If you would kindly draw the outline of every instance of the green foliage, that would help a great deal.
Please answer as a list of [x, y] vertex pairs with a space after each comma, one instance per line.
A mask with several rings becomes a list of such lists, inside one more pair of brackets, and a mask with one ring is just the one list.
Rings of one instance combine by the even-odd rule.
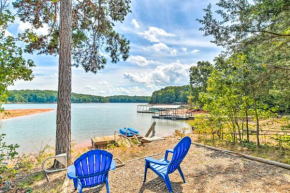
[[[0, 137], [0, 176], [1, 174], [0, 183], [1, 183], [6, 180], [15, 177], [16, 173], [16, 171], [13, 167], [9, 167], [8, 163], [5, 163], [8, 161], [14, 159], [17, 154], [18, 156], [18, 152], [15, 150], [20, 146], [17, 144], [13, 144], [7, 145], [4, 141], [5, 134], [1, 134]], [[5, 173], [5, 177], [3, 176]]]
[[7, 91], [8, 86], [12, 86], [16, 80], [26, 80], [24, 81], [32, 80], [33, 77], [31, 68], [35, 65], [32, 60], [25, 60], [23, 57], [23, 52], [21, 48], [15, 45], [17, 40], [14, 37], [5, 35], [5, 32], [10, 23], [14, 22], [14, 17], [9, 10], [9, 5], [8, 7], [7, 1], [0, 0], [0, 5], [1, 3], [0, 10], [0, 110], [1, 108], [1, 103], [6, 102], [8, 95], [8, 89]]
[[[8, 101], [14, 103], [21, 102], [42, 103], [53, 103], [57, 102], [57, 91], [43, 90], [11, 90], [9, 96]], [[147, 103], [149, 99], [149, 97], [145, 96], [127, 96], [123, 95], [117, 96], [113, 96], [105, 97], [92, 95], [80, 94], [72, 93], [72, 96], [71, 101], [74, 103], [105, 103], [109, 102], [116, 103]]]
[[145, 96], [133, 96], [119, 95], [115, 95], [117, 96], [112, 96], [106, 97], [107, 100], [112, 103], [148, 103], [148, 102], [150, 98], [151, 97]]
[[[205, 117], [199, 118], [198, 116], [191, 124], [199, 134], [199, 138], [207, 143], [208, 142], [222, 144], [226, 146], [240, 151], [245, 149], [254, 152], [252, 154], [268, 158], [269, 156], [277, 160], [278, 156], [284, 163], [289, 163], [289, 136], [285, 135], [278, 135], [271, 137], [271, 144], [265, 142], [268, 136], [264, 135], [261, 137], [265, 144], [260, 144], [260, 132], [265, 128], [265, 119], [273, 118], [280, 114], [290, 114], [290, 51], [289, 47], [290, 35], [290, 14], [289, 9], [290, 5], [290, 1], [280, 0], [273, 1], [271, 0], [219, 0], [216, 5], [214, 11], [210, 4], [204, 11], [205, 13], [203, 18], [197, 20], [202, 24], [201, 31], [203, 31], [205, 36], [213, 36], [212, 42], [219, 46], [225, 48], [221, 55], [214, 60], [215, 63], [209, 76], [207, 76], [206, 85], [201, 91], [192, 92], [191, 100], [200, 100], [203, 108], [210, 113]], [[197, 81], [202, 82], [197, 75], [202, 74], [195, 67], [191, 72], [190, 82]], [[281, 126], [282, 130], [287, 128], [289, 123]], [[198, 92], [198, 97], [193, 95]], [[212, 139], [207, 139], [209, 135]]]
[[274, 140], [278, 143], [279, 148], [287, 147], [290, 148], [290, 136], [286, 134], [282, 135], [275, 134], [277, 135], [274, 136], [270, 138]]
[[[199, 102], [200, 103], [199, 97], [199, 93], [204, 92], [206, 91], [207, 85], [207, 80], [208, 78], [211, 74], [213, 70], [213, 66], [211, 63], [202, 61], [198, 61], [197, 66], [192, 66], [190, 69], [190, 75], [189, 73], [191, 90], [192, 93], [190, 99], [196, 106]], [[203, 105], [201, 104], [200, 104], [201, 106]]]
[[159, 103], [167, 104], [178, 103], [187, 103], [188, 101], [188, 97], [190, 94], [190, 86], [186, 85], [187, 86], [172, 86], [166, 87], [160, 90], [154, 91], [149, 102], [150, 103], [154, 104]]
[[[224, 122], [223, 124], [224, 119], [220, 118], [222, 117], [213, 116], [210, 114], [202, 114], [194, 117], [196, 119], [189, 121], [189, 124], [195, 128], [194, 132], [199, 134], [200, 136], [198, 137], [202, 140], [204, 140], [208, 138], [208, 136], [211, 136], [211, 140], [214, 141], [217, 139], [223, 140], [221, 139], [227, 139], [228, 134], [228, 130], [224, 130]], [[227, 140], [232, 141], [232, 137]]]
[[255, 50], [257, 58], [261, 61], [271, 64], [278, 65], [278, 63], [283, 64], [290, 64], [286, 61], [280, 59], [283, 58], [289, 60], [289, 50], [288, 43], [290, 39], [290, 32], [289, 28], [290, 20], [290, 15], [289, 10], [290, 2], [285, 0], [257, 0], [253, 1], [245, 0], [221, 0], [216, 4], [218, 8], [214, 11], [219, 16], [215, 16], [210, 5], [204, 10], [205, 14], [203, 18], [197, 20], [204, 26], [200, 28], [206, 36], [210, 35], [214, 37], [213, 43], [226, 48], [231, 51], [234, 50], [240, 52], [245, 52], [245, 49]]
[[42, 180], [44, 177], [44, 173], [42, 172], [37, 172], [39, 173], [32, 174], [27, 177], [19, 182], [18, 187], [22, 189], [25, 189], [25, 193], [33, 192], [33, 190], [30, 186], [35, 182]]
[[213, 135], [214, 129], [220, 133], [219, 127], [227, 127], [226, 134], [228, 140], [234, 143], [237, 141], [243, 142], [244, 138], [244, 132], [246, 129], [247, 140], [249, 143], [249, 128], [248, 123], [249, 116], [254, 116], [256, 123], [257, 144], [259, 145], [260, 118], [267, 118], [274, 115], [274, 113], [277, 109], [276, 107], [272, 107], [267, 104], [265, 99], [269, 96], [269, 90], [271, 87], [267, 86], [263, 86], [260, 84], [258, 75], [263, 73], [266, 69], [261, 65], [256, 65], [248, 62], [246, 55], [240, 54], [242, 55], [234, 55], [227, 59], [219, 60], [207, 81], [207, 87], [206, 92], [200, 93], [200, 101], [204, 104], [203, 109], [210, 112], [210, 122], [205, 126]]
[[290, 2], [283, 0], [272, 1], [270, 0], [258, 0], [254, 1], [244, 0], [220, 0], [217, 4], [217, 9], [212, 11], [211, 4], [204, 10], [205, 12], [203, 19], [197, 19], [203, 26], [199, 29], [203, 31], [205, 36], [211, 36], [215, 39], [212, 42], [227, 49], [222, 55], [231, 57], [235, 53], [243, 53], [247, 55], [248, 64], [253, 66], [249, 70], [255, 69], [256, 74], [252, 73], [252, 80], [248, 78], [250, 84], [250, 80], [255, 81], [255, 88], [264, 88], [259, 90], [259, 92], [267, 91], [266, 96], [263, 100], [270, 107], [278, 107], [278, 113], [283, 114], [290, 113], [290, 81], [289, 77], [290, 73], [290, 51], [289, 47], [290, 35], [290, 14], [289, 10]]
[[[124, 61], [129, 57], [129, 41], [123, 36], [117, 33], [114, 28], [116, 22], [123, 22], [126, 16], [130, 11], [130, 0], [121, 1], [117, 0], [83, 1], [72, 0], [72, 53], [75, 67], [76, 66], [82, 65], [86, 72], [90, 72], [97, 73], [97, 71], [103, 68], [107, 61], [104, 55], [106, 53], [110, 54], [111, 62], [115, 63], [119, 61], [121, 56]], [[33, 28], [27, 30], [18, 37], [26, 43], [25, 51], [29, 53], [47, 54], [54, 55], [58, 54], [59, 49], [59, 23], [60, 1], [42, 1], [16, 0], [13, 4], [18, 13], [21, 21], [32, 24]], [[47, 25], [49, 29], [47, 34], [37, 35], [34, 30], [42, 27], [45, 25]]]

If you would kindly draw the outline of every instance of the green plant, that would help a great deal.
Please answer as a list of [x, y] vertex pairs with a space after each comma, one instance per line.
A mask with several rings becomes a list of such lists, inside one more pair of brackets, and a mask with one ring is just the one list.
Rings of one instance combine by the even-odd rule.
[[[18, 144], [13, 144], [7, 145], [3, 140], [5, 136], [5, 134], [1, 134], [0, 137], [0, 175], [3, 176], [0, 180], [1, 184], [6, 178], [10, 179], [15, 176], [16, 172], [17, 173], [15, 169], [12, 167], [10, 167], [6, 161], [8, 161], [14, 158], [19, 153], [15, 150], [20, 147], [19, 146]], [[3, 175], [5, 172], [5, 176]]]
[[139, 144], [139, 141], [135, 138], [134, 137], [131, 141], [132, 144], [137, 145]]
[[36, 161], [32, 159], [31, 155], [29, 155], [23, 154], [23, 155], [19, 157], [17, 161], [17, 165], [18, 169], [20, 169], [24, 171], [29, 173], [33, 167], [35, 162]]
[[254, 151], [256, 150], [257, 145], [253, 142], [251, 142], [243, 141], [242, 144], [243, 147], [247, 147], [249, 150]]
[[46, 152], [50, 149], [52, 149], [52, 147], [47, 144], [47, 146], [46, 144], [43, 148], [39, 150], [35, 157], [36, 159], [38, 164], [42, 163], [43, 160], [47, 157], [52, 155], [52, 153], [50, 153]]
[[28, 176], [18, 183], [18, 187], [21, 189], [25, 189], [24, 190], [25, 193], [30, 192], [31, 192], [34, 190], [30, 187], [34, 182], [42, 180], [44, 177], [44, 176], [43, 172], [38, 172], [33, 174], [32, 174]]
[[280, 150], [284, 149], [288, 147], [290, 147], [290, 136], [285, 134], [283, 135], [276, 134], [275, 136], [271, 137], [271, 139], [274, 139], [277, 143], [278, 141], [278, 146]]

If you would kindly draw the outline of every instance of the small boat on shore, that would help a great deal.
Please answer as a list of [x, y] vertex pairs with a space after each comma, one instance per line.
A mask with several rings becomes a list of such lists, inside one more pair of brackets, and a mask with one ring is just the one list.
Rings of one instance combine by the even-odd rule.
[[119, 130], [119, 134], [120, 132], [123, 136], [124, 135], [128, 137], [131, 137], [135, 135], [139, 135], [139, 131], [135, 130], [137, 129], [129, 128], [122, 128]]
[[127, 129], [137, 135], [139, 135], [139, 131], [135, 129], [131, 128], [127, 128]]

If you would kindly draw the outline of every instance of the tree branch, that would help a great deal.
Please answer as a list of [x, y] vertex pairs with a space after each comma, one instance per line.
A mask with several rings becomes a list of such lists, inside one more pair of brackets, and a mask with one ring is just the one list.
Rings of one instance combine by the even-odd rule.
[[290, 34], [281, 34], [273, 32], [262, 30], [260, 31], [247, 31], [245, 32], [254, 33], [266, 33], [278, 36], [286, 37], [290, 37]]

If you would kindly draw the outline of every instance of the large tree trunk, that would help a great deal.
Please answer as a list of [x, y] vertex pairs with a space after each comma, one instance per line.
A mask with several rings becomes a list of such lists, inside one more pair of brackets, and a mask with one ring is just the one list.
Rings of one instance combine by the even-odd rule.
[[63, 153], [67, 153], [68, 159], [68, 163], [70, 163], [71, 155], [71, 53], [72, 31], [72, 0], [60, 0], [60, 40], [59, 61], [58, 94], [57, 111], [56, 146], [55, 153], [58, 154]]

